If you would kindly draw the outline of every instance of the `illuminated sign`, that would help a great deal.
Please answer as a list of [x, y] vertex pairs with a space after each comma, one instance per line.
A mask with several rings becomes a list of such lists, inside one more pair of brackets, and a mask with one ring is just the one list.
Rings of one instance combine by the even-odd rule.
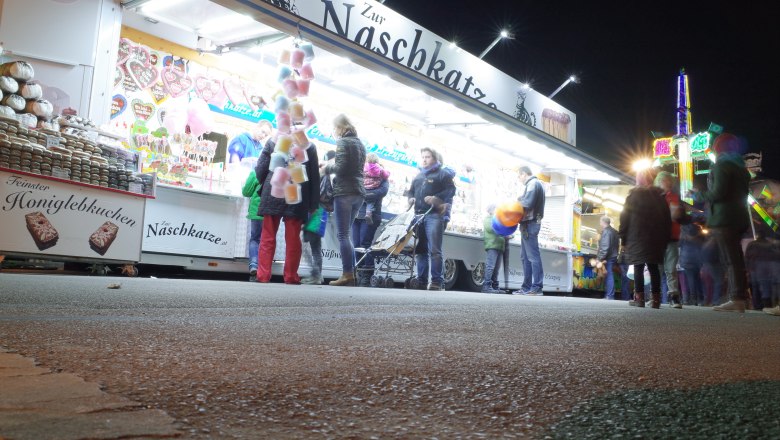
[[708, 147], [709, 147], [711, 139], [711, 134], [707, 132], [702, 132], [704, 133], [699, 133], [692, 137], [690, 144], [690, 149], [693, 154], [705, 154]]
[[749, 194], [748, 197], [748, 202], [752, 207], [764, 221], [775, 233], [778, 229], [778, 225], [766, 211], [757, 201], [753, 196]]
[[668, 157], [672, 156], [674, 152], [674, 148], [671, 142], [673, 138], [662, 138], [660, 139], [656, 139], [653, 143], [654, 158], [664, 157]]

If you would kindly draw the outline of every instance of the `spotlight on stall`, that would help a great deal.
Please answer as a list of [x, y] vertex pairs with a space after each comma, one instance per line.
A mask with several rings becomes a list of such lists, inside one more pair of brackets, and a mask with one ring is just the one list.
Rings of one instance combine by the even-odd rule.
[[640, 171], [652, 168], [652, 161], [649, 159], [639, 159], [632, 164], [632, 170], [635, 171]]

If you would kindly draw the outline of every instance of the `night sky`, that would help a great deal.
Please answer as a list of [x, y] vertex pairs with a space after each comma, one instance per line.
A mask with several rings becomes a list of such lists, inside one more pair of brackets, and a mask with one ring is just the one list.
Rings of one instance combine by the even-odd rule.
[[688, 72], [694, 131], [705, 131], [712, 121], [744, 139], [747, 150], [764, 153], [764, 176], [780, 179], [780, 85], [780, 70], [772, 66], [780, 56], [780, 13], [769, 11], [769, 4], [708, 2], [563, 2], [511, 0], [449, 1], [387, 0], [384, 4], [447, 40], [456, 40], [461, 48], [477, 55], [491, 43], [502, 27], [510, 28], [515, 39], [501, 42], [483, 59], [520, 81], [529, 83], [539, 92], [549, 96], [569, 75], [576, 74], [582, 82], [569, 85], [553, 99], [577, 115], [577, 144], [580, 149], [627, 171], [635, 157], [651, 154], [652, 131], [675, 135], [676, 80], [681, 67]]

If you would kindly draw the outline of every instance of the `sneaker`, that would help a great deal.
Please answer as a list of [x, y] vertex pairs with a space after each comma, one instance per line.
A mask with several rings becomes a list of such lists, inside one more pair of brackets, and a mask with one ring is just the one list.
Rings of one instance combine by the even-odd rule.
[[679, 294], [672, 294], [674, 295], [670, 295], [670, 297], [669, 302], [671, 307], [677, 309], [682, 309], [683, 306], [681, 301], [680, 298]]
[[530, 291], [521, 288], [521, 289], [515, 291], [510, 294], [514, 295], [528, 295]]
[[432, 282], [428, 287], [428, 289], [426, 290], [433, 291], [443, 291], [445, 290], [443, 286], [441, 284]]
[[767, 314], [778, 316], [780, 316], [780, 305], [771, 308], [767, 307], [763, 308], [763, 312]]
[[527, 293], [528, 296], [543, 296], [543, 292], [538, 290], [532, 290]]
[[745, 300], [733, 300], [725, 303], [721, 305], [713, 307], [713, 310], [718, 311], [728, 312], [732, 312], [745, 313]]
[[324, 281], [321, 275], [317, 276], [309, 276], [301, 279], [301, 284], [312, 285], [322, 285]]
[[257, 273], [257, 269], [255, 268], [250, 268], [250, 269], [249, 273], [250, 277], [255, 277]]
[[505, 292], [502, 290], [494, 288], [491, 286], [486, 286], [488, 287], [483, 287], [481, 291], [482, 293], [491, 294], [502, 294]]

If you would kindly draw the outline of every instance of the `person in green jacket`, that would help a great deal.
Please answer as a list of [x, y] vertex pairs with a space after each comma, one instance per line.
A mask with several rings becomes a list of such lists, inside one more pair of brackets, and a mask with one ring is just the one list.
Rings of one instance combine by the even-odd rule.
[[244, 197], [250, 197], [250, 201], [246, 218], [249, 219], [250, 224], [249, 233], [248, 253], [249, 261], [249, 276], [250, 281], [256, 281], [258, 262], [259, 245], [262, 229], [263, 216], [258, 215], [258, 211], [260, 200], [260, 185], [257, 179], [254, 169], [251, 169], [249, 173], [242, 189], [242, 193]]
[[492, 226], [492, 220], [496, 206], [492, 204], [487, 209], [488, 213], [483, 222], [483, 236], [486, 255], [484, 277], [482, 289], [483, 293], [499, 294], [504, 292], [498, 288], [498, 274], [502, 260], [501, 259], [506, 243], [506, 239], [495, 232]]
[[750, 177], [740, 153], [741, 147], [739, 139], [731, 134], [723, 133], [714, 140], [712, 149], [716, 154], [716, 161], [711, 168], [708, 179], [708, 190], [693, 192], [694, 200], [707, 202], [711, 211], [707, 219], [707, 226], [710, 232], [710, 236], [717, 246], [721, 263], [726, 270], [728, 286], [729, 301], [712, 309], [716, 311], [735, 312], [744, 313], [746, 306], [747, 290], [744, 258], [740, 242], [743, 234], [750, 226], [751, 221], [747, 203]]

